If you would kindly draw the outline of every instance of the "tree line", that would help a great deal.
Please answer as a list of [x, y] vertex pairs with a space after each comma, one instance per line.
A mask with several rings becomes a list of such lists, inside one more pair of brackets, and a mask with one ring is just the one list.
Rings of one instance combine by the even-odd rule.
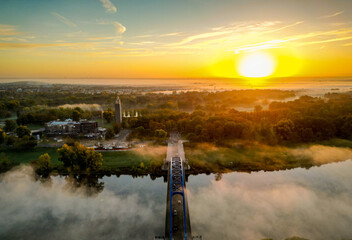
[[327, 95], [327, 99], [303, 96], [296, 100], [288, 102], [282, 102], [274, 101], [270, 103], [269, 109], [264, 111], [259, 109], [253, 112], [241, 112], [234, 109], [220, 112], [211, 112], [202, 107], [190, 113], [166, 109], [162, 110], [156, 110], [148, 113], [139, 118], [127, 119], [125, 124], [134, 129], [133, 137], [152, 137], [156, 135], [156, 131], [164, 130], [165, 132], [176, 131], [180, 132], [190, 140], [196, 142], [211, 142], [220, 143], [227, 140], [245, 139], [250, 140], [254, 140], [269, 144], [281, 144], [290, 143], [311, 142], [336, 138], [352, 139], [352, 93], [344, 94], [339, 97], [335, 96], [333, 98]]

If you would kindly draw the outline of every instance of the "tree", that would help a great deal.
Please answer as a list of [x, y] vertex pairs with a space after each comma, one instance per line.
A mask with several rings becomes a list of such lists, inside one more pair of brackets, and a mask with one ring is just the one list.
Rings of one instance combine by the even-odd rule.
[[25, 150], [33, 149], [37, 144], [37, 140], [32, 136], [25, 135], [24, 137], [20, 138], [17, 139], [13, 144], [16, 149]]
[[73, 121], [79, 121], [81, 117], [81, 113], [79, 111], [75, 110], [72, 112], [72, 117]]
[[264, 110], [263, 109], [263, 107], [261, 105], [257, 105], [254, 107], [254, 111], [257, 112]]
[[167, 132], [165, 130], [161, 129], [157, 129], [156, 131], [155, 129], [155, 136], [158, 138], [166, 138], [167, 136]]
[[283, 119], [278, 122], [278, 123], [274, 125], [274, 129], [275, 133], [279, 136], [280, 139], [284, 140], [288, 140], [292, 137], [294, 130], [294, 124], [291, 120], [287, 119]]
[[31, 132], [31, 130], [26, 126], [22, 126], [22, 125], [16, 128], [16, 133], [19, 138], [23, 138], [25, 136], [30, 136]]
[[105, 139], [112, 139], [115, 135], [114, 130], [112, 128], [108, 128], [106, 134], [105, 135]]
[[70, 145], [65, 144], [57, 150], [59, 157], [58, 156], [59, 161], [63, 162], [64, 166], [73, 170], [77, 169], [82, 170], [92, 171], [97, 170], [102, 166], [103, 159], [102, 154], [97, 152], [92, 148], [88, 148], [76, 142], [73, 146], [68, 146]]
[[16, 122], [13, 120], [6, 120], [5, 123], [4, 131], [7, 132], [11, 132], [15, 130], [17, 126]]
[[121, 130], [121, 125], [119, 123], [115, 123], [113, 126], [113, 130], [115, 134], [118, 134]]
[[103, 115], [104, 119], [109, 123], [112, 121], [113, 117], [113, 111], [109, 110], [105, 111], [104, 110]]
[[146, 129], [142, 126], [140, 126], [134, 129], [136, 130], [134, 132], [136, 135], [141, 137], [145, 135], [146, 131]]
[[1, 130], [3, 129], [0, 129], [0, 144], [3, 144], [5, 141], [6, 137], [6, 133]]
[[50, 173], [51, 169], [51, 159], [48, 153], [46, 153], [39, 156], [39, 157], [34, 163], [36, 170], [37, 173], [43, 175], [43, 174], [48, 175]]
[[0, 172], [9, 170], [10, 169], [11, 163], [8, 159], [5, 153], [2, 152], [0, 156]]
[[13, 100], [6, 102], [6, 103], [8, 110], [13, 111], [17, 109], [19, 109], [20, 105], [19, 101], [15, 100]]
[[14, 143], [16, 142], [16, 137], [12, 136], [8, 136], [6, 140], [6, 144], [7, 146], [11, 146], [15, 144]]

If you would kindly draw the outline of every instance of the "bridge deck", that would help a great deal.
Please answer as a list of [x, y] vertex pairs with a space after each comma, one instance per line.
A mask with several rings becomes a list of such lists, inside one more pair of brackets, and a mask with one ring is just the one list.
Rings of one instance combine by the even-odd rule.
[[178, 156], [174, 156], [169, 164], [168, 184], [167, 207], [166, 212], [166, 216], [165, 233], [166, 239], [172, 239], [176, 240], [181, 239], [191, 239], [191, 227], [188, 206], [186, 190], [185, 181], [185, 174], [183, 166], [183, 160]]

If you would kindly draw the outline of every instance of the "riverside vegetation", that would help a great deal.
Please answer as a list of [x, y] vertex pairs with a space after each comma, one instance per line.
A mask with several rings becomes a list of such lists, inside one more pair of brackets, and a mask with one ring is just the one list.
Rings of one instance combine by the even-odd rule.
[[[183, 92], [166, 95], [151, 93], [147, 94], [121, 95], [123, 106], [132, 112], [139, 111], [141, 116], [124, 119], [122, 127], [132, 130], [128, 140], [145, 140], [154, 142], [150, 149], [165, 146], [168, 135], [173, 131], [180, 132], [184, 139], [191, 141], [185, 145], [186, 153], [194, 174], [232, 171], [275, 170], [299, 167], [309, 167], [322, 164], [311, 155], [297, 155], [295, 149], [309, 149], [315, 146], [333, 146], [344, 149], [347, 158], [351, 146], [352, 132], [352, 92], [336, 93], [327, 93], [322, 97], [303, 96], [290, 101], [282, 101], [295, 97], [296, 91], [270, 90], [236, 90], [213, 93], [209, 92]], [[3, 172], [15, 165], [32, 162], [33, 166], [41, 166], [41, 159], [50, 164], [44, 164], [45, 168], [61, 173], [75, 172], [98, 172], [102, 174], [158, 174], [167, 150], [151, 154], [138, 152], [134, 150], [126, 152], [108, 152], [102, 153], [97, 167], [77, 167], [64, 165], [61, 149], [38, 147], [25, 126], [41, 125], [46, 121], [69, 118], [77, 120], [81, 118], [92, 119], [100, 118], [101, 110], [57, 107], [67, 102], [78, 104], [99, 103], [104, 112], [104, 117], [107, 122], [113, 122], [113, 100], [116, 95], [108, 93], [72, 95], [56, 91], [50, 94], [44, 93], [38, 95], [30, 93], [14, 93], [14, 97], [2, 96], [0, 103], [1, 116], [6, 117], [16, 115], [12, 119], [7, 118], [0, 135], [1, 151], [0, 165]], [[83, 158], [96, 154], [88, 149], [81, 150], [84, 154], [79, 156]], [[120, 125], [110, 129], [111, 137], [120, 130]], [[253, 111], [237, 111], [241, 107], [253, 108]], [[5, 134], [12, 131], [17, 132], [16, 136]], [[78, 144], [75, 148], [84, 148]], [[331, 161], [341, 161], [338, 158]], [[44, 154], [48, 153], [49, 158]]]

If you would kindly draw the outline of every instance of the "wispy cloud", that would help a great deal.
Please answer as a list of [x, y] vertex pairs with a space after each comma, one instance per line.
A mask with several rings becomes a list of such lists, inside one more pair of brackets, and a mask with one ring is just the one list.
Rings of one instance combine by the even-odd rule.
[[25, 33], [20, 32], [17, 30], [17, 26], [12, 25], [8, 25], [0, 24], [0, 39], [1, 41], [12, 42], [26, 42], [30, 40], [35, 38], [35, 36], [29, 35], [28, 35]]
[[17, 27], [12, 25], [8, 25], [0, 24], [0, 36], [13, 36], [18, 35], [21, 33], [17, 31]]
[[157, 42], [151, 41], [145, 41], [141, 42], [132, 42], [128, 44], [137, 45], [147, 45], [154, 44]]
[[136, 38], [152, 38], [156, 36], [157, 35], [150, 34], [146, 34], [144, 35], [140, 35], [133, 37]]
[[323, 16], [320, 18], [330, 18], [335, 17], [342, 14], [344, 11], [340, 11], [329, 15]]
[[126, 27], [124, 26], [120, 23], [115, 21], [116, 22], [112, 22], [112, 24], [115, 28], [116, 33], [119, 33], [120, 34], [125, 32], [126, 31]]
[[[267, 33], [282, 30], [286, 28], [292, 27], [301, 23], [299, 22], [278, 28], [274, 28], [282, 22], [278, 21], [263, 21], [265, 22], [253, 23], [249, 22], [235, 23], [229, 25], [214, 27], [209, 32], [201, 33], [189, 36], [185, 38], [178, 42], [172, 43], [171, 42], [170, 46], [177, 46], [194, 47], [198, 45], [205, 45], [209, 43], [213, 44], [217, 42], [224, 42], [232, 40], [243, 34], [256, 33]], [[193, 43], [197, 41], [199, 43]]]
[[115, 30], [116, 33], [121, 34], [125, 32], [126, 31], [126, 27], [124, 26], [120, 23], [116, 21], [111, 22], [111, 21], [101, 19], [97, 19], [99, 20], [96, 20], [96, 24], [103, 25], [110, 25], [110, 24], [114, 26]]
[[165, 37], [174, 36], [178, 36], [182, 34], [181, 32], [173, 32], [171, 33], [161, 34], [160, 37]]
[[293, 27], [301, 24], [305, 22], [303, 21], [299, 21], [292, 24], [286, 25], [285, 26], [270, 30], [265, 32], [266, 33], [271, 33], [281, 31], [285, 29]]
[[112, 40], [120, 40], [121, 38], [121, 36], [104, 36], [100, 37], [91, 37], [87, 38], [87, 40], [92, 41], [97, 41]]
[[348, 43], [342, 45], [347, 47], [349, 46], [352, 46], [352, 42]]
[[232, 32], [233, 31], [226, 30], [228, 31], [220, 31], [204, 33], [191, 36], [188, 37], [184, 39], [179, 42], [170, 44], [171, 45], [183, 45], [187, 43], [189, 43], [196, 40], [203, 39], [207, 39], [212, 37], [216, 37], [222, 35], [228, 34]]
[[245, 45], [229, 50], [227, 51], [232, 51], [236, 54], [243, 52], [248, 52], [261, 50], [266, 49], [280, 48], [286, 46], [283, 44], [289, 43], [293, 46], [299, 47], [300, 46], [319, 44], [326, 43], [341, 41], [344, 41], [352, 39], [352, 30], [348, 30], [344, 29], [345, 30], [336, 30], [316, 32], [309, 33], [298, 35], [290, 36], [286, 38], [272, 40], [258, 43]]
[[45, 44], [27, 43], [0, 43], [0, 49], [8, 49], [25, 48], [37, 48], [41, 47], [56, 46], [61, 46], [64, 44]]
[[93, 48], [92, 47], [97, 44], [95, 43], [77, 42], [71, 43], [59, 43], [61, 42], [53, 43], [16, 43], [12, 42], [6, 43], [0, 42], [0, 49], [12, 49], [31, 48], [35, 48], [54, 47], [65, 47], [75, 49]]
[[60, 21], [68, 26], [73, 27], [77, 27], [77, 25], [73, 22], [67, 18], [55, 12], [52, 12], [51, 14], [59, 19], [59, 21]]
[[113, 3], [109, 0], [100, 0], [100, 1], [103, 5], [103, 6], [106, 10], [106, 12], [111, 13], [116, 13], [117, 11], [117, 9]]

